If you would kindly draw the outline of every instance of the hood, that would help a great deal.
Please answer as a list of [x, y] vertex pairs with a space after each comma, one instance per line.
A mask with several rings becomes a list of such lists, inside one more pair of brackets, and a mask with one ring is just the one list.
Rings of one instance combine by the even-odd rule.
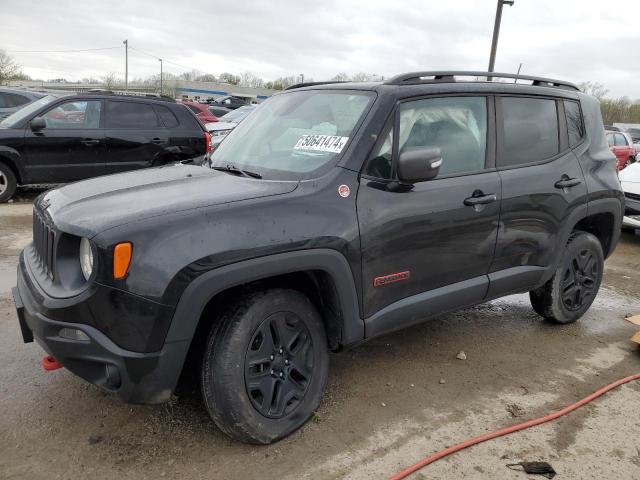
[[230, 130], [236, 127], [237, 126], [237, 122], [228, 122], [219, 121], [219, 122], [206, 123], [205, 128], [209, 131]]
[[202, 167], [179, 164], [100, 177], [75, 183], [47, 192], [36, 199], [36, 207], [45, 212], [60, 230], [76, 235], [91, 237], [110, 228], [159, 215], [257, 198], [288, 193], [297, 188], [297, 182], [259, 180], [236, 176]]

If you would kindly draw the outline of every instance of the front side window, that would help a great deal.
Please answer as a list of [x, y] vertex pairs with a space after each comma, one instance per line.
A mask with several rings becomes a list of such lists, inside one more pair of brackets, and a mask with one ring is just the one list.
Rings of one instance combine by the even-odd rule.
[[120, 101], [109, 101], [107, 107], [106, 128], [130, 128], [134, 129], [157, 128], [159, 125], [157, 116], [152, 106], [144, 103]]
[[308, 178], [315, 172], [329, 165], [346, 147], [360, 121], [374, 97], [374, 93], [362, 91], [308, 90], [285, 93], [270, 98], [252, 112], [233, 130], [213, 153], [212, 167], [234, 166], [241, 169], [259, 173], [265, 178], [293, 179]]
[[579, 104], [578, 102], [565, 100], [564, 105], [569, 141], [569, 145], [573, 147], [579, 144], [584, 137], [585, 133], [584, 126]]
[[487, 125], [487, 101], [485, 97], [444, 97], [419, 100], [402, 103], [400, 109], [400, 120], [398, 140], [398, 150], [401, 155], [404, 148], [427, 147], [437, 147], [441, 150], [442, 162], [438, 176], [475, 172], [483, 169], [485, 164]]
[[12, 128], [17, 126], [28, 118], [37, 111], [53, 101], [57, 100], [57, 97], [49, 95], [33, 102], [20, 109], [0, 122], [0, 127]]
[[72, 101], [63, 103], [48, 111], [42, 116], [48, 129], [97, 129], [100, 125], [101, 107], [102, 101], [83, 101]]
[[499, 167], [506, 167], [539, 162], [550, 158], [559, 153], [559, 135], [557, 109], [555, 100], [534, 98], [501, 97], [503, 125], [502, 153], [497, 163]]

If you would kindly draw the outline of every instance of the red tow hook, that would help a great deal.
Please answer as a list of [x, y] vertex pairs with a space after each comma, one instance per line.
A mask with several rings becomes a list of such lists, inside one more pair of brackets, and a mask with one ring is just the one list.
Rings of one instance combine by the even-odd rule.
[[62, 368], [62, 364], [61, 364], [53, 357], [49, 355], [43, 357], [41, 363], [42, 363], [42, 367], [47, 371], [52, 371], [57, 369]]

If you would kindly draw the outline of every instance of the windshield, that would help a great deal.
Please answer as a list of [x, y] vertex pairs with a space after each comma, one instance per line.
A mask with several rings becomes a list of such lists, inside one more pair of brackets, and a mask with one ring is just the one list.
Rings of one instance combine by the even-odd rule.
[[256, 108], [252, 107], [246, 106], [248, 107], [241, 107], [226, 114], [220, 117], [220, 121], [227, 122], [236, 122], [238, 123], [252, 111]]
[[57, 99], [57, 97], [50, 95], [48, 95], [33, 102], [27, 105], [23, 108], [15, 112], [11, 115], [4, 119], [0, 124], [1, 127], [10, 128], [14, 127], [28, 117], [34, 112], [46, 105]]
[[344, 149], [373, 98], [373, 92], [310, 90], [276, 95], [266, 101], [244, 121], [234, 129], [213, 153], [212, 166], [231, 166], [258, 173], [265, 178], [292, 179], [310, 178], [317, 170], [330, 164]]

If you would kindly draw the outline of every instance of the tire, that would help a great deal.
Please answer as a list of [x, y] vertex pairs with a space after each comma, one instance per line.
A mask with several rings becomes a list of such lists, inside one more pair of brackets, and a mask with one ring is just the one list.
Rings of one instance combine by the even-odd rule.
[[13, 195], [17, 187], [17, 181], [15, 176], [12, 170], [5, 164], [0, 162], [0, 203], [7, 202]]
[[285, 289], [272, 289], [252, 292], [239, 299], [223, 313], [216, 325], [212, 328], [206, 345], [201, 368], [201, 389], [207, 411], [218, 427], [230, 437], [245, 443], [268, 444], [283, 438], [301, 427], [318, 408], [326, 384], [329, 362], [326, 334], [321, 317], [309, 299], [298, 291]]
[[534, 310], [544, 318], [562, 324], [572, 323], [579, 319], [589, 308], [594, 300], [602, 280], [604, 260], [601, 244], [595, 236], [589, 233], [576, 231], [570, 237], [565, 247], [560, 264], [553, 277], [541, 287], [530, 292], [530, 300]]

